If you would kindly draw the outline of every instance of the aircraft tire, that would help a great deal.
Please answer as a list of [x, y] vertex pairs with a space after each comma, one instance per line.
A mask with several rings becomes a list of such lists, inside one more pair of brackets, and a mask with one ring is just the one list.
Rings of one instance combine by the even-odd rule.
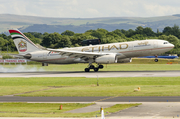
[[158, 62], [158, 59], [156, 59], [153, 61]]
[[99, 65], [99, 67], [97, 68], [103, 69], [105, 67], [103, 65]]
[[99, 68], [94, 68], [94, 72], [98, 72]]
[[89, 72], [91, 70], [89, 68], [85, 68], [85, 72]]

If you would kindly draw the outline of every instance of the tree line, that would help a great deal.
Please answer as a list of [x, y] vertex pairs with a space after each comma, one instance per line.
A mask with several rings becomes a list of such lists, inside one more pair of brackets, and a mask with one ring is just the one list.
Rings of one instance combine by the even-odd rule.
[[[25, 33], [24, 34], [36, 44], [39, 44], [44, 47], [51, 48], [55, 48], [73, 47], [77, 47], [83, 45], [80, 43], [84, 40], [91, 39], [97, 39], [97, 38], [101, 39], [101, 44], [112, 43], [130, 41], [138, 40], [153, 39], [159, 39], [166, 40], [175, 45], [175, 48], [168, 52], [166, 53], [171, 54], [180, 54], [180, 30], [179, 26], [175, 25], [172, 27], [168, 27], [170, 26], [165, 27], [163, 31], [161, 33], [157, 28], [157, 32], [155, 32], [149, 27], [143, 28], [142, 26], [138, 26], [135, 30], [130, 29], [128, 30], [121, 29], [117, 29], [113, 31], [108, 31], [105, 29], [101, 29], [101, 28], [94, 30], [88, 30], [84, 33], [75, 33], [71, 31], [67, 30], [61, 33], [61, 34], [54, 32], [56, 33], [49, 33], [45, 32], [44, 34], [35, 32], [31, 32]], [[4, 34], [0, 34], [0, 50], [3, 51], [7, 51], [7, 47], [9, 51], [17, 51], [17, 50], [13, 41], [11, 37]]]

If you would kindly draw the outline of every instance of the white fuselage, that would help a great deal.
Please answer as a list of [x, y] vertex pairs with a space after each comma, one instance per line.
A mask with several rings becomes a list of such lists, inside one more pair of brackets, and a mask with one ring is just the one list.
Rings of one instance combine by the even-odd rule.
[[[64, 50], [70, 51], [87, 52], [107, 53], [117, 54], [116, 55], [119, 60], [120, 59], [145, 56], [157, 55], [168, 51], [172, 49], [174, 46], [173, 44], [166, 42], [168, 41], [162, 40], [153, 39], [151, 40], [145, 40], [126, 42], [116, 43], [97, 45], [93, 45], [81, 47], [68, 48], [64, 48]], [[48, 50], [40, 50], [42, 51], [30, 52], [30, 53], [32, 56], [30, 60], [32, 60], [47, 63], [62, 64], [79, 63], [83, 63], [88, 61], [83, 60], [80, 58], [75, 58], [75, 57], [59, 55], [59, 53], [47, 51]]]

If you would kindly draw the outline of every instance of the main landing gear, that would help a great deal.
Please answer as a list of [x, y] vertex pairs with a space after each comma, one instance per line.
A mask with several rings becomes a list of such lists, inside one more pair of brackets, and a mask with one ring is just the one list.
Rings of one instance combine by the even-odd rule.
[[102, 65], [97, 64], [96, 68], [94, 65], [90, 64], [89, 63], [88, 68], [85, 68], [85, 72], [89, 72], [91, 70], [89, 69], [94, 69], [94, 72], [98, 72], [100, 70], [98, 69], [103, 69], [105, 67]]

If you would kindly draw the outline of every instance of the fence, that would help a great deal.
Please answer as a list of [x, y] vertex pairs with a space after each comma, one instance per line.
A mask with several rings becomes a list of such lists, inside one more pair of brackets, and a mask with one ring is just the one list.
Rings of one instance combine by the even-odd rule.
[[4, 63], [3, 64], [7, 63], [11, 64], [12, 63], [16, 63], [14, 64], [19, 63], [21, 64], [22, 63], [26, 63], [27, 65], [27, 60], [25, 59], [7, 59], [3, 60], [0, 60], [0, 63]]

